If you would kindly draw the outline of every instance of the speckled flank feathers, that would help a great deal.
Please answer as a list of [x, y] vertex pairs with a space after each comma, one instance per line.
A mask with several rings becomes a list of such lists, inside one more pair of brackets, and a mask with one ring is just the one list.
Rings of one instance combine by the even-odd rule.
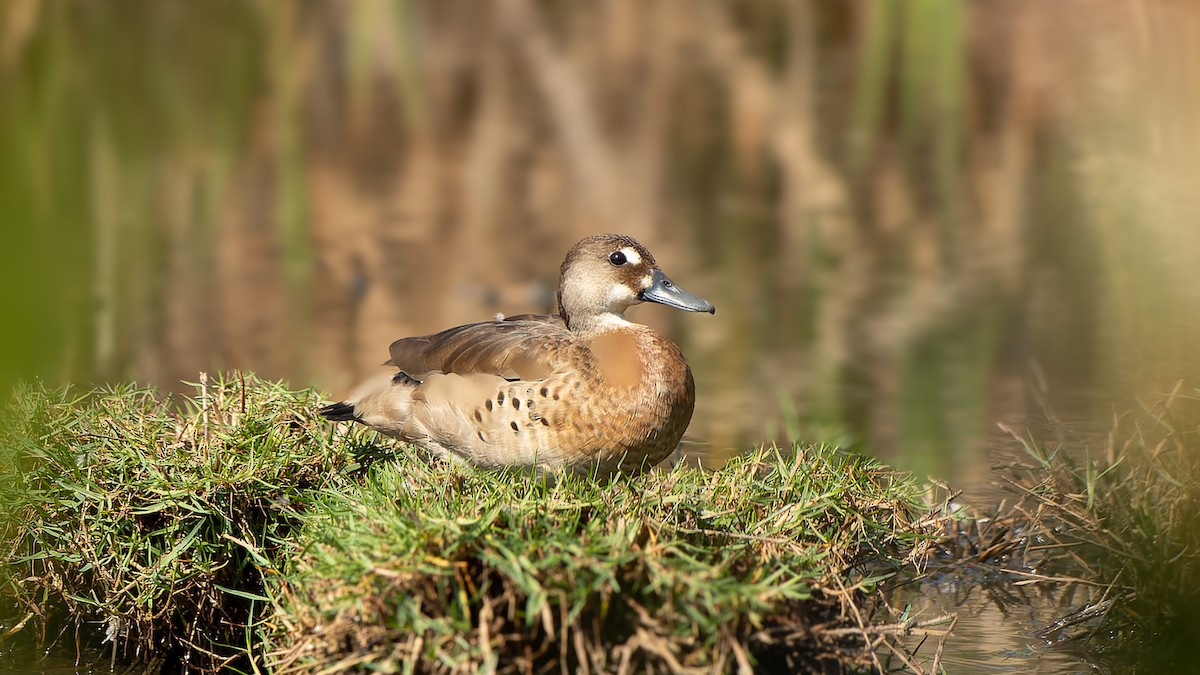
[[712, 305], [674, 285], [657, 267], [652, 254], [633, 239], [618, 235], [597, 235], [583, 240], [570, 250], [562, 267], [559, 292], [560, 315], [525, 315], [456, 327], [436, 334], [399, 340], [392, 344], [389, 363], [401, 371], [385, 385], [321, 410], [330, 420], [355, 420], [385, 434], [418, 445], [438, 455], [492, 468], [513, 466], [589, 472], [640, 471], [662, 460], [677, 446], [691, 418], [695, 400], [693, 377], [678, 347], [648, 327], [627, 321], [622, 314], [631, 305], [650, 300], [689, 311], [714, 312]]

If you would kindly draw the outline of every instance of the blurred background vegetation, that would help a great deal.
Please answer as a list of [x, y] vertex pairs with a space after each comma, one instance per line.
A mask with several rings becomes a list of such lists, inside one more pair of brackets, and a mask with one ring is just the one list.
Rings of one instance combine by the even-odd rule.
[[618, 230], [643, 240], [675, 280], [717, 304], [713, 318], [639, 307], [632, 314], [679, 339], [695, 369], [700, 403], [686, 450], [713, 462], [762, 440], [835, 438], [899, 457], [922, 471], [962, 473], [995, 422], [1020, 423], [1055, 401], [1065, 416], [1108, 421], [1112, 401], [1196, 375], [1199, 297], [1200, 4], [1164, 0], [724, 0], [712, 1], [412, 0], [348, 2], [86, 2], [82, 0], [8, 0], [0, 8], [0, 380], [40, 376], [56, 382], [144, 381], [170, 389], [201, 371], [240, 368], [341, 393], [377, 368], [391, 340], [495, 315], [551, 310], [558, 266], [567, 247], [584, 234]]

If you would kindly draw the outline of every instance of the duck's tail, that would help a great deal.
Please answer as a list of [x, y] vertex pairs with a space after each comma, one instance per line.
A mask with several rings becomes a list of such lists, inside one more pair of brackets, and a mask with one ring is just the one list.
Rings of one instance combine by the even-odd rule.
[[355, 422], [363, 424], [382, 433], [402, 439], [404, 426], [412, 414], [413, 392], [421, 382], [402, 372], [394, 373], [382, 373], [363, 382], [344, 400], [319, 407], [317, 413], [328, 420], [336, 422]]
[[317, 411], [320, 416], [332, 421], [355, 421], [359, 420], [359, 415], [356, 411], [354, 404], [346, 401], [342, 401], [324, 406]]

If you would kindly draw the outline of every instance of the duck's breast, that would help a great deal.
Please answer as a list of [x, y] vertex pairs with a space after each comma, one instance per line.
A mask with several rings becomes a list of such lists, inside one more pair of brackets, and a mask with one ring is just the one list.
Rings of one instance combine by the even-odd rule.
[[591, 340], [591, 354], [594, 361], [594, 379], [589, 403], [583, 408], [599, 427], [604, 444], [605, 461], [619, 461], [623, 463], [657, 463], [676, 447], [690, 421], [694, 406], [694, 386], [692, 376], [680, 350], [675, 344], [650, 329], [639, 327], [601, 334]]

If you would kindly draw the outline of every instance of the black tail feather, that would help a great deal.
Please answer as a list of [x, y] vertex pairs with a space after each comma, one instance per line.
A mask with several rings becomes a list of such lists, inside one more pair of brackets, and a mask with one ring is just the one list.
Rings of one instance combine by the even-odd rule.
[[353, 404], [344, 401], [326, 405], [318, 410], [318, 414], [332, 421], [356, 421], [358, 417]]

